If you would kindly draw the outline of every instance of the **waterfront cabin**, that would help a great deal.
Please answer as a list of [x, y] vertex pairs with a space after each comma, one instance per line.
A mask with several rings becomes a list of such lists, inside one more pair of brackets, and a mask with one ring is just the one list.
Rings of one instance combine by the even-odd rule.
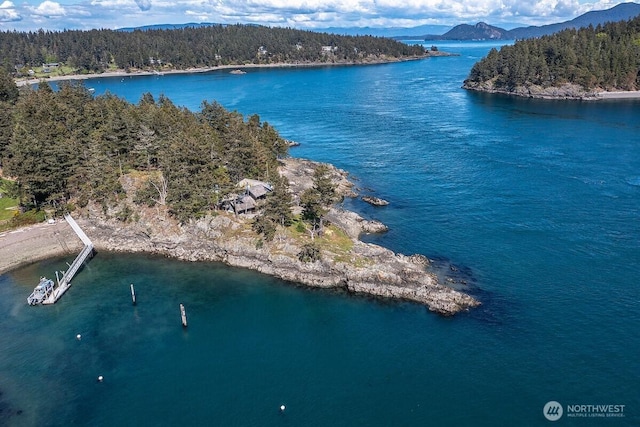
[[243, 195], [245, 196], [241, 196], [232, 202], [233, 211], [237, 214], [248, 213], [254, 212], [256, 208], [256, 202], [252, 197], [248, 195]]
[[255, 200], [264, 199], [269, 192], [273, 191], [273, 188], [271, 184], [258, 180], [245, 178], [238, 183], [237, 187], [245, 189], [245, 194], [251, 196]]

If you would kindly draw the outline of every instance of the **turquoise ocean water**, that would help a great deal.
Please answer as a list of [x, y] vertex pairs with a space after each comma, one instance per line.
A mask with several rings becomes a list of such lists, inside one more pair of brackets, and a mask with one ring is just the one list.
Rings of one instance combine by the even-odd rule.
[[[390, 226], [389, 234], [365, 238], [404, 254], [419, 253], [457, 265], [484, 306], [453, 318], [442, 318], [417, 305], [304, 288], [247, 271], [215, 264], [187, 263], [138, 255], [98, 254], [79, 275], [69, 293], [53, 307], [27, 307], [25, 300], [41, 274], [50, 276], [74, 257], [50, 260], [0, 275], [0, 425], [19, 426], [205, 425], [300, 426], [502, 426], [521, 425], [629, 426], [640, 424], [640, 101], [596, 102], [529, 100], [469, 93], [459, 88], [472, 65], [496, 44], [484, 43], [439, 44], [439, 48], [461, 56], [385, 65], [288, 69], [248, 69], [244, 76], [223, 71], [199, 74], [96, 79], [86, 82], [98, 94], [109, 91], [136, 103], [143, 92], [166, 95], [176, 103], [196, 110], [205, 98], [247, 115], [257, 113], [285, 137], [301, 142], [291, 155], [329, 162], [350, 172], [362, 192], [388, 199], [392, 205], [378, 209], [353, 199], [344, 205]], [[624, 405], [624, 418], [567, 417], [567, 405], [605, 405]], [[554, 424], [543, 416], [543, 405], [552, 400], [562, 403], [566, 414]], [[180, 327], [178, 304], [185, 303], [190, 322], [187, 331]], [[135, 283], [140, 303], [131, 306], [128, 284]]]

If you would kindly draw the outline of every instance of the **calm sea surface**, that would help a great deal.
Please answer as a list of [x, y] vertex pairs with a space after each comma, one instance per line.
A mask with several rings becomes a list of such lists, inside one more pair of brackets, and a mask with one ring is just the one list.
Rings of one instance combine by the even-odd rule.
[[[514, 99], [469, 93], [459, 88], [472, 65], [495, 44], [439, 44], [440, 48], [461, 56], [376, 66], [293, 69], [248, 69], [244, 76], [223, 71], [199, 74], [95, 79], [85, 83], [99, 94], [109, 91], [136, 103], [144, 92], [166, 95], [179, 105], [198, 110], [202, 100], [214, 100], [245, 115], [258, 114], [285, 137], [301, 142], [291, 155], [332, 163], [350, 172], [363, 192], [390, 200], [390, 207], [375, 208], [353, 199], [344, 205], [390, 226], [390, 233], [367, 239], [406, 254], [419, 253], [457, 265], [484, 306], [453, 318], [442, 318], [417, 305], [303, 288], [251, 272], [215, 264], [186, 263], [150, 257], [99, 253], [78, 276], [71, 290], [53, 307], [27, 307], [25, 300], [41, 274], [51, 276], [74, 256], [38, 263], [0, 277], [0, 426], [138, 426], [210, 425], [231, 426], [447, 426], [548, 425], [542, 411], [546, 401], [560, 401], [566, 412], [557, 425], [640, 425], [640, 101], [579, 102]], [[624, 418], [567, 417], [567, 405], [624, 405]], [[180, 327], [178, 303], [186, 304], [189, 328]], [[130, 305], [129, 283], [136, 284], [138, 306]]]

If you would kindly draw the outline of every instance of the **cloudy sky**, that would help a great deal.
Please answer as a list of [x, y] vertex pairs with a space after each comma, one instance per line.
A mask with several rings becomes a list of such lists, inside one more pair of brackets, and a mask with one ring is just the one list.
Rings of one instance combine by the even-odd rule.
[[198, 22], [231, 23], [252, 23], [265, 25], [306, 29], [333, 27], [409, 27], [421, 25], [453, 25], [482, 21], [498, 26], [503, 23], [515, 23], [525, 25], [538, 25], [566, 21], [588, 11], [607, 9], [623, 1], [600, 0], [596, 1], [588, 0], [0, 0], [0, 31], [12, 30], [25, 31], [42, 29], [51, 30], [104, 28], [119, 28], [154, 24]]

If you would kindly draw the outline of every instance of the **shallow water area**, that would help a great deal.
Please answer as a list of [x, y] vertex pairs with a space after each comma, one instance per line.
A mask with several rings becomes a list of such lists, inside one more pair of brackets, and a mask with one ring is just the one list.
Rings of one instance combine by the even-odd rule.
[[[6, 408], [2, 415], [10, 425], [147, 425], [202, 424], [213, 418], [222, 425], [270, 425], [279, 425], [285, 415], [290, 422], [318, 425], [341, 423], [341, 411], [368, 411], [367, 393], [377, 393], [378, 386], [395, 388], [414, 375], [395, 362], [397, 343], [384, 350], [378, 346], [391, 337], [418, 338], [424, 325], [443, 321], [419, 305], [387, 302], [333, 292], [297, 287], [256, 273], [215, 264], [187, 263], [140, 255], [98, 254], [77, 277], [71, 289], [55, 306], [29, 307], [21, 303], [20, 294], [28, 290], [28, 284], [49, 269], [65, 265], [62, 259], [31, 266], [1, 277], [2, 308], [12, 314], [3, 324], [3, 337], [11, 330], [12, 344], [4, 347], [0, 377], [20, 379], [15, 383], [3, 383]], [[179, 303], [186, 305], [188, 328], [181, 327]], [[128, 284], [134, 283], [138, 303], [133, 306]], [[422, 336], [411, 351], [418, 353], [427, 336]], [[279, 414], [280, 403], [287, 406], [286, 414]], [[413, 319], [404, 318], [406, 313], [415, 313]], [[376, 366], [383, 360], [386, 367]]]

